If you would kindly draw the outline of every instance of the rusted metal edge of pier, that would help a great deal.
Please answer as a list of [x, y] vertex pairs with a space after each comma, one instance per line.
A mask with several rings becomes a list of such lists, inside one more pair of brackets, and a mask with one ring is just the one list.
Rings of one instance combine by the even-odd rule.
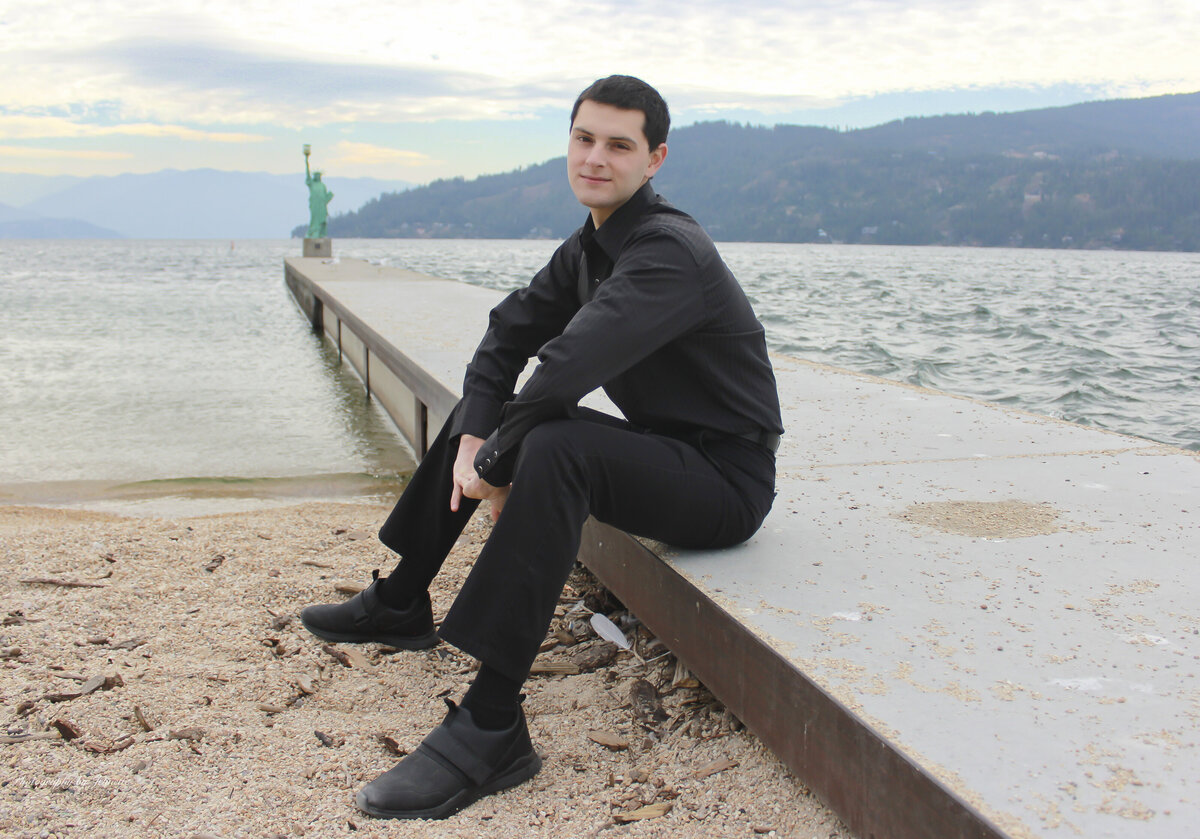
[[[916, 763], [861, 717], [816, 684], [774, 648], [632, 536], [591, 519], [584, 527], [579, 559], [825, 804], [835, 811], [861, 839], [998, 839], [1009, 835]], [[372, 396], [378, 399], [417, 453], [424, 454], [431, 430], [435, 432], [459, 397], [306, 276], [285, 260], [285, 283], [315, 329], [338, 347], [340, 356], [350, 361]]]

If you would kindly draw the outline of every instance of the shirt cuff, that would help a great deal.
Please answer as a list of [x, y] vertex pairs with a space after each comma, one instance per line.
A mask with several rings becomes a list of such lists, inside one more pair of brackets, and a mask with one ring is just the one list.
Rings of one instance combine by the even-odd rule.
[[465, 434], [486, 439], [497, 427], [502, 406], [484, 398], [476, 397], [464, 397], [459, 406], [450, 429], [451, 438]]
[[473, 463], [477, 474], [486, 482], [494, 486], [506, 486], [511, 483], [511, 470], [501, 466], [499, 446], [499, 431], [497, 428], [485, 441], [480, 448]]

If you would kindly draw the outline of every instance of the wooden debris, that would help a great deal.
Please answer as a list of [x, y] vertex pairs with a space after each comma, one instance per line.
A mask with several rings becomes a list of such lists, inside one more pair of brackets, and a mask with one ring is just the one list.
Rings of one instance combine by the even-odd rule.
[[204, 729], [197, 727], [189, 727], [177, 730], [173, 729], [169, 731], [168, 739], [189, 741], [199, 741], [203, 739], [205, 733]]
[[324, 746], [332, 748], [340, 746], [344, 744], [344, 739], [339, 737], [335, 737], [318, 730], [314, 731], [314, 733], [317, 738]]
[[669, 716], [663, 708], [661, 699], [657, 688], [645, 679], [637, 679], [632, 685], [630, 691], [630, 703], [634, 716], [643, 723], [664, 722]]
[[675, 668], [671, 683], [671, 688], [694, 688], [699, 686], [699, 681], [693, 676], [685, 665], [677, 659], [675, 663]]
[[309, 675], [302, 674], [295, 677], [294, 682], [296, 686], [302, 694], [309, 695], [315, 693], [316, 689], [314, 681]]
[[381, 733], [376, 735], [377, 741], [381, 743], [389, 753], [399, 757], [405, 757], [409, 752], [401, 746], [398, 741], [389, 735]]
[[57, 730], [63, 739], [69, 741], [82, 736], [83, 732], [77, 725], [63, 718], [59, 718], [52, 721], [50, 725]]
[[322, 645], [322, 650], [326, 652], [344, 666], [368, 671], [373, 669], [373, 665], [361, 652], [352, 649], [348, 650], [343, 650], [330, 644]]
[[351, 661], [346, 652], [330, 644], [322, 645], [322, 650], [331, 656], [345, 667], [352, 667]]
[[614, 814], [613, 818], [617, 822], [622, 824], [664, 816], [672, 810], [673, 806], [672, 802], [666, 801], [660, 801], [631, 811]]
[[346, 533], [346, 537], [348, 540], [357, 541], [371, 539], [373, 535], [369, 532], [364, 530], [353, 530]]
[[575, 636], [564, 628], [562, 626], [554, 628], [553, 633], [558, 642], [563, 645], [571, 648], [577, 644], [577, 640]]
[[111, 649], [131, 651], [147, 643], [147, 639], [141, 638], [132, 638], [125, 641], [111, 645]]
[[155, 728], [150, 722], [147, 716], [141, 707], [135, 704], [133, 710], [135, 718], [144, 731], [149, 732]]
[[105, 586], [103, 584], [54, 578], [45, 578], [39, 577], [23, 579], [18, 582], [25, 584], [42, 584], [63, 587], [94, 588], [100, 588]]
[[336, 592], [347, 594], [355, 595], [364, 590], [367, 586], [360, 583], [339, 583], [334, 586]]
[[0, 744], [11, 744], [35, 740], [57, 740], [66, 739], [59, 729], [51, 731], [34, 732], [12, 735], [0, 735]]
[[278, 714], [286, 711], [286, 707], [274, 704], [262, 702], [257, 703], [257, 708], [261, 711], [270, 715]]
[[99, 754], [110, 754], [118, 752], [130, 747], [136, 742], [132, 735], [128, 735], [108, 744], [99, 743], [92, 741], [87, 741], [83, 744], [83, 748], [87, 751]]
[[693, 778], [700, 780], [723, 771], [736, 767], [738, 762], [728, 758], [720, 758], [691, 773]]
[[311, 560], [302, 560], [299, 564], [307, 566], [330, 570], [334, 568], [334, 565], [326, 564]]
[[571, 662], [563, 661], [535, 661], [530, 671], [530, 675], [578, 675], [581, 671], [579, 666]]
[[51, 702], [66, 702], [87, 695], [99, 689], [107, 690], [124, 685], [123, 679], [119, 675], [103, 676], [97, 675], [86, 680], [78, 689], [61, 693], [47, 694], [43, 698]]
[[777, 827], [766, 825], [752, 825], [752, 831], [758, 835], [764, 835], [777, 831]]
[[598, 744], [615, 751], [620, 751], [628, 749], [629, 745], [626, 739], [612, 732], [592, 730], [588, 732], [588, 738]]
[[12, 647], [7, 647], [0, 651], [0, 659], [8, 660], [18, 658], [24, 653], [20, 647], [14, 646]]
[[212, 573], [224, 563], [226, 559], [225, 555], [221, 554], [217, 554], [202, 566], [205, 571]]
[[571, 659], [578, 667], [580, 672], [589, 672], [611, 664], [615, 660], [619, 649], [614, 645], [605, 641], [598, 641], [579, 645], [572, 649]]

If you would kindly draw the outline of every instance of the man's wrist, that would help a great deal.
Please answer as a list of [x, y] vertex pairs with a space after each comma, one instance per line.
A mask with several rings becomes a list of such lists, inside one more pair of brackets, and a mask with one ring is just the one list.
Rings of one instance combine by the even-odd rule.
[[499, 432], [495, 431], [483, 442], [475, 454], [474, 467], [477, 475], [492, 486], [504, 486], [509, 482], [505, 480], [494, 482], [488, 478], [497, 465], [500, 457], [498, 440]]

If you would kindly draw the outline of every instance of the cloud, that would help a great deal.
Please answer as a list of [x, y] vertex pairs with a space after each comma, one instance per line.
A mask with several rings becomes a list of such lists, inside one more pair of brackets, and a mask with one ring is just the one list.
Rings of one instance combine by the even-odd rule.
[[[1065, 83], [1154, 92], [1200, 86], [1200, 59], [1185, 34], [1200, 25], [1200, 7], [1191, 0], [1164, 0], [1148, 7], [1139, 0], [1106, 0], [1033, 8], [1013, 0], [695, 0], [685, 14], [648, 0], [599, 0], [582, 16], [576, 6], [515, 0], [502, 4], [465, 0], [419, 5], [330, 0], [318, 17], [270, 0], [250, 5], [236, 0], [209, 0], [204, 12], [116, 14], [117, 8], [65, 0], [74, 9], [52, 39], [27, 14], [9, 42], [32, 45], [0, 56], [0, 70], [31, 78], [30, 91], [7, 94], [16, 102], [27, 95], [42, 103], [106, 100], [119, 103], [120, 119], [148, 123], [305, 126], [315, 124], [523, 118], [566, 107], [587, 81], [614, 71], [634, 73], [659, 86], [673, 103], [709, 115], [727, 109], [783, 113], [835, 106], [837, 100], [895, 92]], [[625, 37], [611, 38], [600, 24], [617, 24]]]
[[131, 159], [136, 156], [132, 153], [124, 152], [80, 149], [76, 150], [43, 148], [20, 146], [0, 145], [0, 158], [10, 158], [40, 160], [75, 160], [98, 161]]
[[127, 112], [170, 120], [252, 124], [267, 121], [295, 126], [309, 123], [405, 120], [512, 118], [575, 94], [573, 88], [549, 83], [513, 84], [485, 74], [409, 64], [335, 59], [254, 44], [154, 38], [126, 38], [93, 45], [83, 49], [42, 51], [36, 58], [38, 65], [73, 66], [93, 74], [97, 97], [102, 83], [105, 95], [119, 99]]
[[241, 143], [262, 142], [268, 139], [265, 135], [240, 132], [215, 132], [178, 125], [139, 123], [104, 125], [79, 121], [64, 117], [23, 114], [0, 113], [0, 139], [36, 139], [91, 138], [118, 136], [133, 136], [157, 138], [171, 138], [194, 142], [219, 143]]
[[425, 166], [438, 162], [429, 156], [419, 152], [390, 148], [368, 143], [347, 141], [341, 141], [335, 145], [330, 165], [352, 166], [356, 165]]
[[[381, 165], [439, 176], [480, 166], [486, 148], [488, 171], [536, 158], [545, 147], [531, 133], [562, 117], [579, 90], [595, 78], [617, 71], [640, 76], [663, 91], [680, 126], [699, 118], [844, 124], [846, 110], [871, 115], [870, 101], [903, 102], [904, 111], [884, 117], [926, 114], [928, 101], [946, 102], [945, 110], [978, 110], [973, 100], [953, 98], [964, 91], [1089, 90], [1099, 99], [1200, 90], [1200, 55], [1191, 37], [1200, 27], [1200, 3], [1190, 0], [1094, 0], [1037, 6], [1022, 0], [691, 0], [686, 9], [650, 0], [597, 0], [589, 6], [539, 0], [443, 0], [439, 3], [326, 0], [318, 7], [270, 0], [208, 0], [185, 11], [129, 0], [64, 0], [11, 6], [1, 20], [0, 74], [10, 82], [0, 94], [0, 141], [72, 140], [114, 147], [117, 135], [162, 140], [139, 145], [158, 153], [177, 139], [176, 159], [195, 160], [194, 143], [221, 144], [203, 153], [221, 165], [272, 166], [272, 142], [319, 135], [332, 155], [334, 133], [367, 143], [338, 152], [354, 165]], [[489, 123], [477, 150], [455, 136], [465, 120]], [[388, 146], [393, 142], [434, 155], [423, 162]]]

